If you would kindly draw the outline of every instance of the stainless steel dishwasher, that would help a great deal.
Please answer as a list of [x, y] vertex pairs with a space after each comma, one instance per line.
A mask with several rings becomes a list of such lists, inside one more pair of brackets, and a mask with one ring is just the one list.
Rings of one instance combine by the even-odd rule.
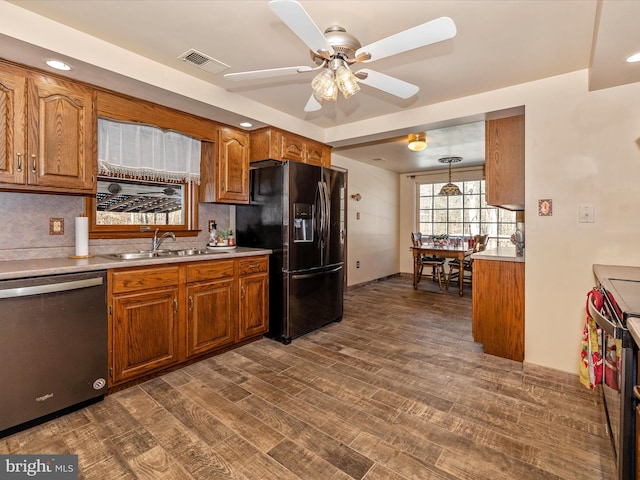
[[0, 281], [0, 437], [12, 432], [102, 398], [107, 391], [108, 352], [107, 347], [106, 271], [57, 275]]

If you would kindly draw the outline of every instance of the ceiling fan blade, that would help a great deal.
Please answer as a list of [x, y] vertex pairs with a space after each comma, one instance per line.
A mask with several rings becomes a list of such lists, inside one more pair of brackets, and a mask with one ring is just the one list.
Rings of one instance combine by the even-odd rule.
[[[359, 83], [378, 89], [403, 99], [407, 99], [414, 95], [419, 91], [419, 87], [399, 79], [374, 71], [367, 69], [362, 69], [355, 73]], [[362, 79], [360, 78], [359, 74], [366, 74], [366, 78]]]
[[320, 110], [322, 108], [322, 104], [317, 100], [313, 94], [312, 94], [309, 99], [304, 109], [305, 112], [311, 112]]
[[390, 36], [360, 48], [356, 52], [356, 57], [361, 54], [368, 53], [371, 57], [367, 62], [378, 60], [393, 55], [449, 39], [455, 36], [457, 32], [456, 26], [452, 19], [448, 17], [441, 17], [436, 19]]
[[309, 66], [296, 66], [292, 67], [285, 67], [269, 69], [240, 72], [224, 74], [223, 77], [230, 80], [246, 80], [267, 78], [308, 72], [314, 70]]
[[270, 8], [308, 47], [315, 52], [326, 51], [332, 54], [333, 50], [327, 41], [323, 33], [317, 26], [300, 3], [294, 0], [272, 0], [268, 3]]

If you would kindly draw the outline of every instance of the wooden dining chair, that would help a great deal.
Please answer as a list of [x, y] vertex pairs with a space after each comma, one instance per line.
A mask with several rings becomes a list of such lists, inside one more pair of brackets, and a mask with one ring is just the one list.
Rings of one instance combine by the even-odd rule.
[[[416, 258], [419, 263], [418, 270], [418, 275], [417, 282], [419, 282], [423, 274], [424, 267], [426, 266], [431, 271], [430, 275], [433, 281], [437, 281], [441, 291], [443, 282], [446, 282], [446, 276], [444, 266], [446, 260], [445, 258], [427, 255], [420, 255]], [[422, 236], [421, 232], [412, 232], [411, 234], [412, 240], [413, 247], [419, 247], [423, 245]]]
[[[466, 256], [462, 263], [458, 259], [454, 259], [449, 262], [449, 273], [446, 282], [446, 289], [448, 290], [450, 282], [455, 279], [459, 279], [459, 275], [463, 275], [463, 282], [472, 283], [472, 267], [473, 261], [472, 254], [485, 250], [490, 235], [486, 234], [484, 235], [476, 235], [473, 237], [474, 241], [474, 245], [472, 253]], [[465, 275], [466, 271], [470, 274]]]

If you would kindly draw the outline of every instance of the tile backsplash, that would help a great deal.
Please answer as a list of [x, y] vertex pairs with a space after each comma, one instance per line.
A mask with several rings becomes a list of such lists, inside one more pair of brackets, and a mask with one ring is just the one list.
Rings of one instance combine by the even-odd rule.
[[[75, 254], [75, 218], [85, 211], [85, 198], [81, 196], [0, 192], [0, 260], [30, 259], [64, 257]], [[208, 220], [216, 220], [219, 228], [231, 226], [232, 207], [220, 204], [199, 203], [199, 227], [201, 231], [197, 237], [177, 237], [175, 247], [204, 247], [208, 240]], [[117, 252], [132, 248], [141, 249], [150, 249], [150, 238], [142, 239], [111, 239], [89, 240], [89, 253], [93, 255]], [[49, 235], [50, 218], [62, 218], [64, 222], [64, 235]]]

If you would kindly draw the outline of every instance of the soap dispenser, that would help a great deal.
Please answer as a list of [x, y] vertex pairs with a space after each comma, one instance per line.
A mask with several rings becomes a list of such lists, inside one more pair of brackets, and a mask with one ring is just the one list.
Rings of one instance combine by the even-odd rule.
[[217, 236], [217, 226], [215, 222], [211, 224], [211, 228], [209, 236], [210, 240], [209, 245], [212, 246], [216, 246], [218, 241]]

